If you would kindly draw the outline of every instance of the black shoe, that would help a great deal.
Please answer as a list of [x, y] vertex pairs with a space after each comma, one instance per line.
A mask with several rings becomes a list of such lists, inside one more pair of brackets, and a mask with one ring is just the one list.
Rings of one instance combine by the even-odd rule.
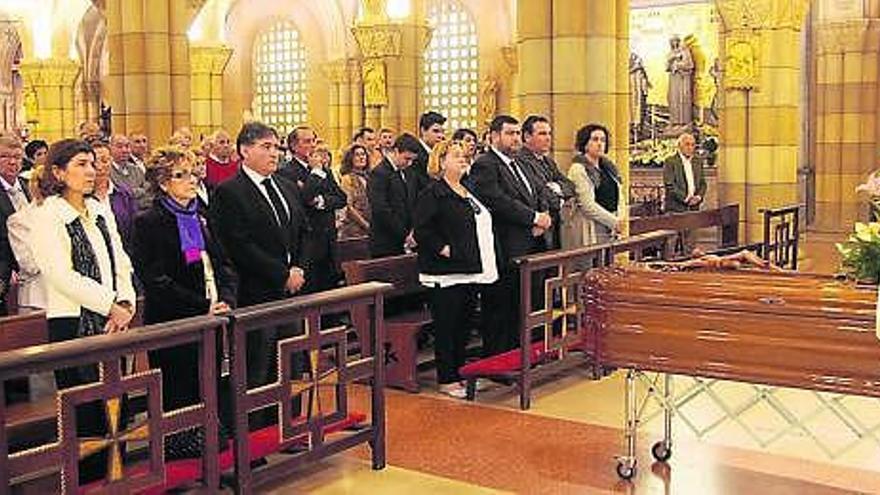
[[268, 461], [264, 458], [257, 458], [259, 459], [251, 460], [250, 463], [250, 469], [253, 470], [266, 465], [268, 464]]

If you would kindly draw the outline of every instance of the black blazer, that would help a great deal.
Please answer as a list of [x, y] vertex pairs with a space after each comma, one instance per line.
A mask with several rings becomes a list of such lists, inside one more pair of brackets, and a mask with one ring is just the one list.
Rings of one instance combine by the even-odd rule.
[[[206, 294], [204, 278], [204, 266], [201, 262], [186, 264], [181, 250], [176, 217], [156, 200], [151, 208], [135, 219], [132, 258], [136, 274], [144, 287], [144, 323], [149, 324], [207, 314], [210, 308]], [[202, 217], [202, 233], [213, 270], [218, 299], [234, 307], [236, 303], [237, 277], [231, 263], [225, 255], [219, 243], [208, 228], [206, 220]]]
[[427, 186], [430, 178], [427, 172], [427, 167], [429, 160], [429, 153], [420, 145], [418, 154], [414, 158], [410, 167], [419, 177], [421, 187], [422, 186]]
[[276, 174], [281, 176], [296, 184], [298, 187], [302, 188], [310, 174], [310, 170], [307, 165], [305, 166], [295, 157], [291, 157], [289, 161], [284, 166], [279, 168]]
[[[415, 215], [415, 235], [419, 246], [418, 261], [420, 272], [435, 275], [480, 273], [483, 269], [479, 247], [475, 213], [469, 201], [459, 195], [443, 180], [434, 181], [420, 193]], [[445, 245], [450, 245], [450, 257], [444, 257], [439, 254]]]
[[[311, 237], [316, 237], [336, 239], [336, 230], [335, 211], [347, 206], [347, 196], [336, 181], [331, 170], [324, 169], [326, 176], [322, 178], [313, 172], [306, 175], [301, 191], [302, 199], [306, 206], [306, 211], [312, 231]], [[315, 208], [314, 202], [318, 196], [323, 197], [323, 209]]]
[[546, 199], [541, 192], [541, 183], [534, 175], [528, 166], [520, 165], [520, 169], [532, 187], [532, 193], [515, 177], [499, 155], [491, 149], [477, 158], [471, 168], [468, 180], [477, 196], [490, 210], [493, 216], [493, 222], [496, 240], [500, 246], [499, 259], [501, 266], [505, 265], [513, 258], [537, 252], [544, 247], [543, 237], [534, 237], [531, 232], [534, 222], [535, 212], [547, 211]]
[[235, 176], [217, 186], [211, 204], [209, 213], [211, 229], [219, 239], [239, 275], [238, 304], [244, 306], [286, 298], [286, 285], [290, 267], [297, 266], [308, 272], [308, 264], [303, 252], [303, 239], [309, 229], [297, 186], [282, 177], [272, 176], [290, 211], [290, 222], [285, 226], [278, 226], [271, 204], [244, 171], [240, 170]]
[[414, 170], [410, 167], [404, 169], [405, 182], [386, 158], [371, 172], [368, 182], [367, 190], [371, 211], [370, 257], [380, 257], [404, 254], [404, 244], [406, 237], [413, 227], [412, 217], [419, 188], [420, 180]]
[[[18, 266], [8, 238], [7, 223], [8, 218], [16, 212], [11, 200], [6, 192], [0, 186], [0, 315], [5, 314], [6, 308], [5, 303], [12, 272], [18, 270]], [[26, 198], [30, 201], [30, 195], [28, 189], [28, 182], [21, 178], [17, 178]]]

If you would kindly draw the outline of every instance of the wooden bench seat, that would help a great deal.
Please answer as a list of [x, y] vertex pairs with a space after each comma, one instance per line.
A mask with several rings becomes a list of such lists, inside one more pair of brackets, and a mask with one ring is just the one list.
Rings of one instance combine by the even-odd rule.
[[[402, 308], [395, 308], [404, 300], [423, 297], [428, 290], [418, 282], [417, 258], [415, 254], [365, 260], [355, 260], [346, 262], [342, 265], [347, 284], [351, 285], [371, 281], [379, 281], [393, 284], [393, 289], [385, 296], [386, 324], [385, 346], [386, 356], [386, 379], [389, 386], [398, 387], [411, 392], [418, 392], [417, 369], [418, 334], [424, 326], [432, 322], [430, 313], [424, 304], [409, 304]], [[365, 321], [368, 316], [361, 311], [353, 311], [352, 318], [357, 329], [365, 329], [369, 327], [357, 323]], [[372, 349], [363, 349], [365, 342], [370, 342], [369, 335], [357, 335], [362, 347], [362, 352], [372, 353]]]

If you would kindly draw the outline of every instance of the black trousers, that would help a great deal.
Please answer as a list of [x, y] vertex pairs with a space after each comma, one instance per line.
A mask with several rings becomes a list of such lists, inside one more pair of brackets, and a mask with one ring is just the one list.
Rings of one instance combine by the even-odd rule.
[[483, 344], [482, 351], [483, 358], [495, 355], [517, 348], [519, 344], [519, 336], [518, 327], [520, 299], [519, 294], [519, 275], [517, 269], [512, 265], [506, 265], [499, 274], [499, 279], [496, 283], [486, 286], [482, 291], [481, 308], [483, 320], [481, 326]]
[[[104, 437], [107, 433], [107, 419], [104, 405], [102, 401], [94, 401], [80, 405], [76, 409], [76, 433], [78, 437]], [[84, 384], [96, 382], [99, 380], [99, 370], [97, 364], [55, 370], [56, 387], [61, 390]], [[79, 463], [79, 481], [80, 485], [104, 478], [107, 470], [107, 450], [103, 450], [83, 459]], [[57, 342], [71, 340], [77, 338], [79, 318], [53, 318], [48, 320], [49, 342]]]
[[[252, 330], [246, 335], [247, 383], [247, 389], [261, 386], [277, 380], [278, 360], [278, 351], [277, 347], [279, 340], [301, 334], [303, 330], [302, 325], [298, 323], [283, 327], [274, 327]], [[278, 415], [277, 406], [271, 406], [249, 413], [249, 431], [255, 431], [278, 423]], [[297, 352], [292, 355], [292, 367], [294, 376], [302, 373], [306, 360], [303, 353]], [[294, 415], [298, 415], [301, 409], [301, 397], [295, 397], [292, 402]]]
[[430, 289], [430, 305], [435, 335], [434, 345], [437, 370], [437, 379], [439, 384], [447, 384], [462, 380], [458, 373], [459, 368], [465, 364], [466, 351], [474, 309], [473, 300], [476, 289], [471, 283], [443, 288], [437, 287]]

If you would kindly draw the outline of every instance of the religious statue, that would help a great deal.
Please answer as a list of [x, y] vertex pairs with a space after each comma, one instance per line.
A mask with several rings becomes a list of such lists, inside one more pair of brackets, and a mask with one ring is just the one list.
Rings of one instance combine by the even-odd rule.
[[364, 60], [362, 75], [363, 77], [364, 104], [368, 106], [384, 106], [388, 104], [388, 98], [386, 84], [386, 75], [384, 62], [377, 60]]
[[491, 76], [485, 78], [482, 83], [480, 95], [480, 106], [479, 108], [482, 121], [487, 122], [491, 121], [494, 117], [497, 110], [497, 100], [498, 82], [496, 78]]
[[715, 58], [714, 62], [708, 73], [712, 79], [715, 91], [714, 92], [705, 118], [705, 122], [712, 127], [719, 127], [719, 110], [718, 106], [719, 94], [721, 90], [721, 85], [722, 67], [720, 59]]
[[637, 53], [631, 53], [629, 60], [630, 104], [629, 108], [630, 112], [630, 128], [632, 141], [636, 142], [640, 140], [640, 131], [644, 128], [648, 111], [647, 104], [648, 93], [652, 86], [649, 79], [642, 60]]
[[666, 70], [669, 74], [668, 92], [667, 96], [670, 115], [670, 126], [686, 126], [691, 124], [693, 120], [694, 92], [694, 62], [688, 47], [682, 44], [681, 39], [677, 36], [673, 36], [670, 40], [671, 50], [667, 57], [667, 66]]

